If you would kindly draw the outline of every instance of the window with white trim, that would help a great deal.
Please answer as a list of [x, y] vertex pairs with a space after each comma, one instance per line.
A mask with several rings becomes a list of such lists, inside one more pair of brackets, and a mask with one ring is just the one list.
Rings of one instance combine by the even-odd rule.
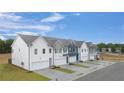
[[43, 49], [43, 54], [45, 54], [45, 49]]
[[38, 50], [36, 49], [34, 49], [34, 54], [37, 55], [38, 54]]
[[52, 49], [50, 47], [49, 52], [50, 53], [52, 53]]

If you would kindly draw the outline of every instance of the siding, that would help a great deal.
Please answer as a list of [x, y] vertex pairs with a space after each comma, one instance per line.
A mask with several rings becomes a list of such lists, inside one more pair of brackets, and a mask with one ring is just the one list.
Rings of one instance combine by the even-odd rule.
[[[29, 64], [28, 61], [29, 63], [28, 56], [28, 48], [25, 42], [18, 36], [12, 47], [12, 64], [16, 65], [25, 69], [29, 70]], [[21, 65], [21, 62], [24, 62], [24, 65]]]
[[[53, 52], [53, 49], [52, 48], [48, 46], [45, 40], [41, 38], [39, 38], [32, 43], [32, 47], [30, 49], [30, 54], [31, 66], [31, 70], [35, 70], [49, 67], [49, 58], [53, 58], [53, 54], [52, 56]], [[35, 48], [36, 49], [38, 50], [38, 54], [36, 56], [34, 52]], [[49, 53], [49, 48], [51, 48], [52, 49], [52, 53]], [[45, 49], [45, 54], [43, 54], [43, 49]]]

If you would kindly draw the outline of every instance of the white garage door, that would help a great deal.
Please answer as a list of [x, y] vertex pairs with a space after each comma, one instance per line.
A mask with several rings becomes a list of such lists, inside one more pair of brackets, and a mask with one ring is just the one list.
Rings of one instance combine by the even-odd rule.
[[37, 70], [45, 68], [48, 68], [49, 66], [49, 61], [40, 61], [38, 62], [32, 62], [31, 66], [31, 70]]
[[69, 57], [69, 63], [73, 63], [76, 62], [76, 56], [73, 56]]
[[66, 57], [61, 57], [57, 59], [54, 59], [54, 64], [57, 66], [66, 64]]
[[95, 56], [94, 55], [90, 55], [89, 59], [92, 60], [96, 59], [95, 58]]
[[88, 60], [88, 56], [81, 56], [81, 61], [87, 61]]

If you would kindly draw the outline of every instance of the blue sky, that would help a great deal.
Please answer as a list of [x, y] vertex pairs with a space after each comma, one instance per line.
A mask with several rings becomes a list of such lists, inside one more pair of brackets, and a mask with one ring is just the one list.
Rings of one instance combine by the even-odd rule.
[[96, 43], [104, 42], [105, 43], [124, 43], [124, 13], [111, 13], [105, 13], [101, 12], [97, 13], [73, 12], [65, 12], [67, 13], [61, 12], [55, 12], [57, 13], [49, 12], [38, 12], [40, 13], [34, 12], [26, 12], [24, 13], [19, 12], [15, 13], [0, 13], [0, 38], [3, 39], [14, 38], [18, 33], [36, 35], [44, 35], [49, 36], [62, 38], [66, 38], [78, 40], [89, 41]]

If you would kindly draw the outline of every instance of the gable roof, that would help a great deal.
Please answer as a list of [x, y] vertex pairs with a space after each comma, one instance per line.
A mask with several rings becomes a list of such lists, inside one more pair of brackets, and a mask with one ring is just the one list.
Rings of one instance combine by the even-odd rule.
[[86, 42], [87, 46], [90, 48], [96, 48], [97, 46], [91, 42]]
[[29, 45], [40, 36], [27, 35], [18, 34], [25, 42], [28, 46]]
[[[75, 46], [80, 47], [84, 41], [78, 41], [70, 39], [64, 39], [56, 38], [52, 37], [42, 36], [50, 46], [54, 47], [56, 42], [59, 41], [65, 46], [63, 47], [66, 47], [70, 45], [70, 44], [74, 44]], [[18, 35], [24, 40], [27, 45], [30, 45], [33, 41], [34, 43], [34, 39], [35, 40], [41, 36], [26, 35], [20, 34]], [[94, 43], [93, 45], [92, 42], [87, 42], [86, 45], [87, 43], [88, 47], [95, 47]]]

